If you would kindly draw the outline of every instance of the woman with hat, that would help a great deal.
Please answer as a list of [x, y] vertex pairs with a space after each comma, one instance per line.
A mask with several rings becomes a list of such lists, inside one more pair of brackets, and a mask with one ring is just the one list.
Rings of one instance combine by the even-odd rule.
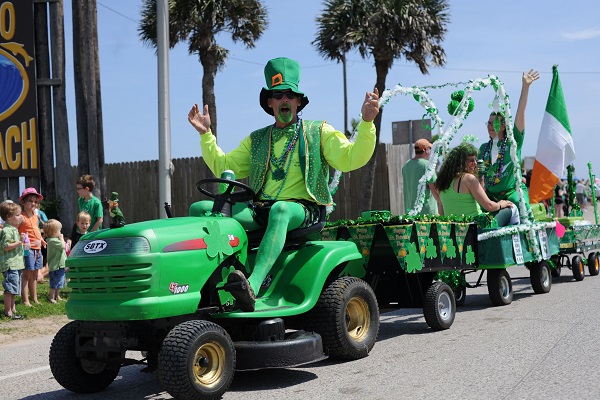
[[[349, 142], [343, 133], [335, 129], [323, 121], [303, 120], [298, 114], [309, 102], [308, 97], [299, 90], [300, 68], [298, 62], [287, 58], [276, 58], [268, 61], [264, 69], [266, 86], [261, 90], [259, 100], [263, 110], [274, 117], [274, 123], [254, 131], [234, 150], [226, 154], [217, 146], [216, 138], [210, 131], [210, 118], [206, 104], [201, 112], [196, 103], [188, 113], [188, 120], [199, 133], [203, 157], [212, 172], [219, 177], [224, 170], [232, 170], [237, 178], [249, 177], [250, 186], [256, 193], [256, 202], [266, 206], [266, 212], [258, 211], [253, 212], [244, 204], [236, 204], [233, 210], [234, 217], [248, 230], [266, 227], [264, 238], [260, 244], [252, 273], [248, 279], [238, 269], [229, 274], [228, 283], [240, 282], [243, 289], [231, 292], [236, 299], [237, 306], [244, 311], [254, 311], [255, 296], [283, 248], [286, 232], [298, 228], [311, 226], [318, 221], [321, 207], [333, 204], [328, 188], [329, 165], [344, 172], [360, 168], [368, 162], [374, 151], [376, 139], [373, 121], [379, 111], [378, 91], [367, 92], [362, 107], [362, 119], [358, 126], [358, 134], [355, 143]], [[211, 202], [206, 202], [207, 212], [211, 209]]]
[[29, 254], [24, 257], [25, 268], [22, 275], [21, 290], [22, 303], [27, 306], [31, 306], [31, 302], [39, 304], [37, 293], [37, 283], [38, 271], [43, 267], [43, 259], [41, 249], [46, 244], [39, 228], [39, 219], [36, 210], [43, 197], [35, 188], [29, 187], [24, 190], [18, 200], [22, 206], [23, 223], [18, 227], [19, 233], [26, 233], [30, 242], [30, 249]]

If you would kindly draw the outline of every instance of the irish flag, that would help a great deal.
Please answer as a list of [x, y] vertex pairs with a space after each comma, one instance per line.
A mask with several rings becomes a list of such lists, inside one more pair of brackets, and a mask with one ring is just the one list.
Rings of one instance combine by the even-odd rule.
[[554, 196], [554, 188], [559, 181], [567, 165], [571, 164], [575, 158], [574, 146], [560, 79], [556, 65], [553, 65], [553, 78], [538, 141], [538, 145], [529, 190], [530, 203], [537, 203]]

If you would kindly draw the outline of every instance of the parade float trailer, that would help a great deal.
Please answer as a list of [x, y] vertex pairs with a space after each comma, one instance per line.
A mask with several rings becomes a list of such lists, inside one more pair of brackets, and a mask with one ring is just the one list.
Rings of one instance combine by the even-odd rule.
[[591, 183], [593, 186], [593, 191], [590, 196], [594, 212], [595, 224], [583, 220], [582, 213], [575, 198], [575, 183], [573, 177], [573, 166], [567, 167], [567, 188], [568, 202], [571, 208], [570, 216], [557, 219], [565, 228], [564, 234], [560, 239], [560, 251], [558, 255], [554, 256], [552, 260], [556, 266], [553, 272], [553, 277], [559, 277], [563, 268], [571, 269], [573, 276], [576, 281], [580, 281], [584, 279], [585, 275], [585, 264], [587, 264], [590, 276], [597, 276], [600, 271], [600, 226], [598, 222], [597, 202], [595, 190], [595, 176], [592, 170], [592, 164], [588, 161], [588, 169]]

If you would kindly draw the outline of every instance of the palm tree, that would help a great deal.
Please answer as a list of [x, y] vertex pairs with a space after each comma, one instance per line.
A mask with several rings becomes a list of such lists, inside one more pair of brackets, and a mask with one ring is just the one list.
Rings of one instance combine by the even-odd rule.
[[[214, 89], [214, 81], [216, 74], [225, 64], [229, 51], [216, 43], [216, 35], [223, 32], [229, 33], [234, 42], [241, 42], [248, 48], [253, 48], [268, 24], [266, 7], [258, 0], [169, 0], [169, 41], [171, 49], [181, 42], [187, 41], [189, 54], [197, 55], [203, 67], [202, 92], [202, 103], [208, 105], [211, 122], [211, 130], [216, 136], [217, 130], [217, 116]], [[142, 17], [138, 31], [144, 43], [155, 48], [157, 44], [156, 33], [156, 0], [143, 0], [142, 11]]]
[[[430, 65], [441, 66], [445, 65], [445, 52], [440, 44], [444, 38], [449, 20], [447, 0], [326, 0], [322, 14], [317, 18], [318, 28], [317, 36], [313, 43], [319, 53], [326, 58], [339, 61], [343, 61], [350, 50], [357, 50], [363, 59], [372, 56], [376, 72], [376, 86], [381, 94], [386, 86], [386, 77], [395, 60], [402, 57], [417, 64], [423, 74], [427, 74]], [[362, 202], [366, 209], [370, 209], [373, 190], [373, 181], [376, 164], [376, 157], [372, 157], [361, 176]], [[374, 121], [377, 131], [377, 144], [379, 140], [382, 110]]]

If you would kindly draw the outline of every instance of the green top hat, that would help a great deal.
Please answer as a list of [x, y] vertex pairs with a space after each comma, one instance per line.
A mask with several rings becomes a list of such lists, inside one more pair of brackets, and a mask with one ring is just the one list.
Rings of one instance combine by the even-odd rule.
[[280, 57], [268, 61], [264, 69], [265, 80], [267, 86], [260, 91], [260, 105], [269, 115], [274, 115], [273, 110], [268, 105], [268, 100], [271, 91], [280, 91], [289, 90], [301, 96], [301, 104], [296, 111], [301, 111], [309, 102], [308, 97], [298, 90], [298, 86], [300, 79], [300, 66], [298, 62], [288, 58]]
[[109, 200], [115, 202], [119, 202], [118, 196], [118, 192], [112, 192], [110, 197]]

